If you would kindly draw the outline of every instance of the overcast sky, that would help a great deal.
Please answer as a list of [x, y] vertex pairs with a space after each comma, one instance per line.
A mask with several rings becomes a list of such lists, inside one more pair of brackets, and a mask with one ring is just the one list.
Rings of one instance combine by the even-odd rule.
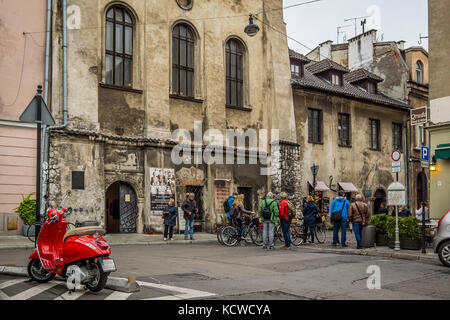
[[[405, 47], [418, 46], [419, 35], [428, 36], [428, 0], [322, 0], [318, 2], [303, 5], [284, 10], [284, 19], [287, 24], [287, 34], [291, 37], [312, 49], [322, 42], [328, 40], [337, 41], [337, 26], [351, 25], [342, 29], [346, 34], [341, 33], [339, 37], [339, 43], [343, 42], [344, 34], [348, 40], [355, 35], [354, 21], [344, 21], [344, 19], [365, 16], [372, 16], [367, 18], [366, 31], [373, 28], [378, 30], [377, 36], [379, 41], [393, 41], [406, 40]], [[289, 47], [306, 55], [310, 50], [289, 39]], [[309, 0], [283, 0], [283, 7], [308, 1]], [[428, 50], [428, 40], [423, 38], [421, 46]], [[360, 19], [357, 23], [357, 34], [361, 33]]]

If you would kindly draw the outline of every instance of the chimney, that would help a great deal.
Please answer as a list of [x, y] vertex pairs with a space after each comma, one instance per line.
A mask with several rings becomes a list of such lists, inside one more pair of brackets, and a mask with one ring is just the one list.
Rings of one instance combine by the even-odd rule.
[[405, 42], [404, 40], [401, 40], [397, 42], [398, 49], [400, 50], [404, 50], [404, 46]]
[[319, 61], [326, 59], [331, 59], [331, 46], [333, 42], [334, 41], [329, 40], [319, 44]]
[[374, 43], [376, 42], [376, 36], [377, 30], [373, 29], [364, 33], [352, 38], [348, 40], [349, 45], [348, 54], [348, 66], [350, 70], [354, 70], [362, 67], [366, 67], [370, 66], [373, 62]]

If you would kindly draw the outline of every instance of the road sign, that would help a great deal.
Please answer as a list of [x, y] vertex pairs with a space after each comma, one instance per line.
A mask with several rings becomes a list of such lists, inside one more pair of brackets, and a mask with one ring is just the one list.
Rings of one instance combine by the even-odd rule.
[[397, 173], [401, 172], [401, 162], [399, 161], [393, 161], [392, 164], [392, 171], [393, 173]]
[[398, 150], [394, 150], [391, 155], [392, 160], [395, 161], [399, 161], [401, 157], [401, 152]]
[[411, 125], [422, 125], [427, 123], [427, 107], [419, 107], [421, 108], [417, 108], [413, 109], [410, 111]]
[[[25, 110], [19, 118], [22, 122], [36, 122], [40, 121], [44, 125], [48, 125], [50, 126], [56, 124], [50, 112], [49, 111], [47, 106], [41, 95], [35, 95], [34, 97]], [[38, 114], [40, 108], [40, 117]]]
[[423, 146], [421, 148], [421, 166], [424, 168], [428, 168], [429, 166], [429, 147]]

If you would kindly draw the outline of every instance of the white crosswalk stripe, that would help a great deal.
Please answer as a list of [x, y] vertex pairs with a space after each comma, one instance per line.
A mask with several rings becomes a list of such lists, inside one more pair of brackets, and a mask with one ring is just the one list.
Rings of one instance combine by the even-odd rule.
[[[214, 296], [214, 293], [207, 292], [169, 285], [140, 281], [136, 282], [141, 286], [140, 299], [145, 300], [172, 300], [195, 299], [206, 297]], [[35, 284], [34, 286], [30, 288], [29, 284], [25, 282], [25, 279], [21, 278], [6, 281], [0, 284], [0, 299], [7, 300], [26, 300], [34, 297], [54, 287], [63, 284], [59, 281], [53, 281], [46, 283]], [[88, 290], [76, 290], [78, 291], [71, 292], [67, 291], [62, 294], [58, 293], [54, 293], [54, 298], [50, 297], [49, 299], [60, 300], [76, 300], [86, 294], [91, 295], [96, 293], [92, 293]], [[129, 298], [133, 298], [133, 293], [127, 293], [116, 291], [114, 291], [105, 297], [104, 295], [97, 299], [112, 300], [126, 300]], [[149, 298], [142, 297], [142, 291], [148, 290], [150, 289], [159, 289], [167, 292], [165, 295]], [[1, 289], [6, 289], [11, 286], [20, 284], [21, 282], [23, 285], [23, 291], [19, 293], [15, 288], [16, 295], [9, 296]]]
[[55, 286], [59, 284], [56, 282], [50, 282], [48, 283], [43, 283], [37, 286], [33, 287], [11, 297], [11, 300], [26, 300], [31, 298]]
[[103, 300], [125, 300], [134, 293], [127, 293], [116, 291], [115, 291], [112, 293]]
[[55, 298], [54, 300], [75, 300], [82, 296], [89, 291], [86, 290], [82, 290], [78, 291], [70, 292], [68, 291], [61, 295]]

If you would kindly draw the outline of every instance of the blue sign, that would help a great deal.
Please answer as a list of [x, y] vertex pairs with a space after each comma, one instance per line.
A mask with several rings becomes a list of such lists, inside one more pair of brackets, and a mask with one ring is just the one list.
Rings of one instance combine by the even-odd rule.
[[424, 161], [429, 161], [429, 147], [422, 146], [421, 149], [421, 160]]

